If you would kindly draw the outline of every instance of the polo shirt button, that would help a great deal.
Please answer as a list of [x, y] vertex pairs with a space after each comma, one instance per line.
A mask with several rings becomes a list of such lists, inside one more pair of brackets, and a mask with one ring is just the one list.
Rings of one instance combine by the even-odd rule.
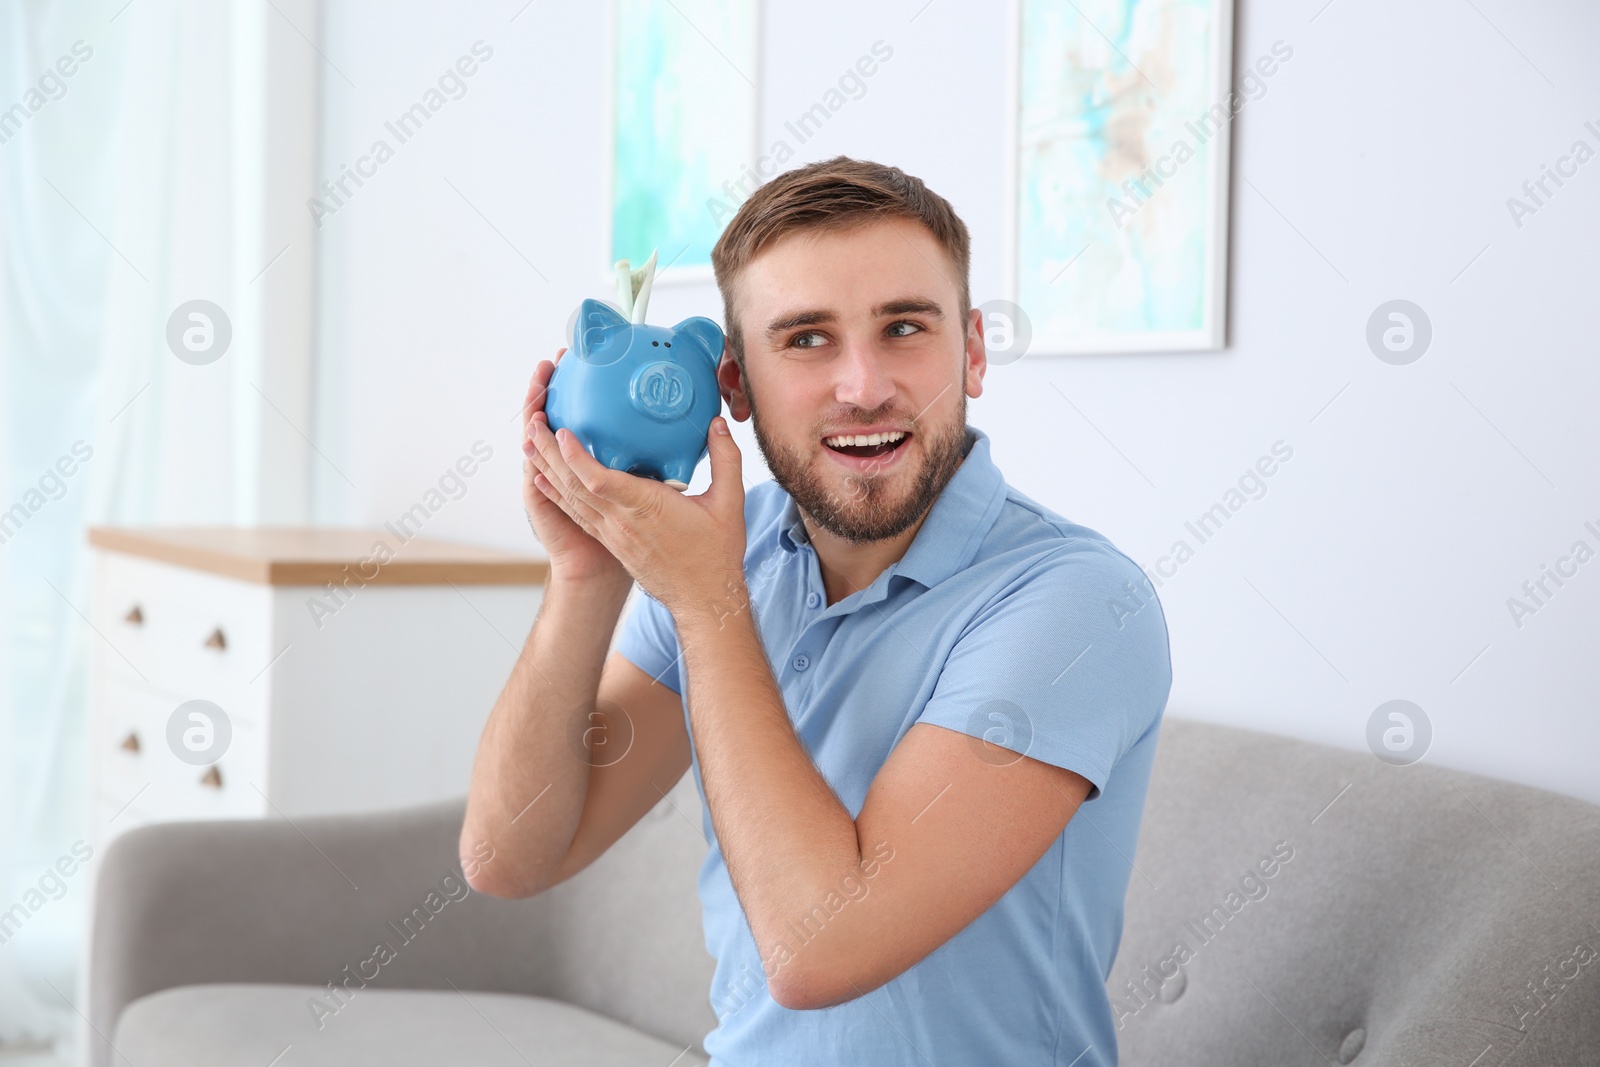
[[821, 595], [813, 591], [807, 595], [806, 602], [807, 606], [811, 608], [817, 608], [821, 601]]
[[810, 666], [810, 660], [808, 655], [803, 653], [794, 657], [792, 664], [796, 671], [805, 671]]

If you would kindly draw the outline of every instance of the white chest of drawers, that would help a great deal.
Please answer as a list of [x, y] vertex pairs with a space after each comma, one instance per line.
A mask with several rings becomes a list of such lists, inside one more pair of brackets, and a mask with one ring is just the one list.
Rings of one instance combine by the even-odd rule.
[[417, 538], [401, 541], [395, 531], [282, 528], [105, 528], [89, 531], [95, 557], [89, 771], [91, 840], [98, 851], [117, 834], [155, 820], [274, 817], [385, 809], [465, 794], [482, 725], [521, 648], [539, 606], [547, 566], [537, 558]]

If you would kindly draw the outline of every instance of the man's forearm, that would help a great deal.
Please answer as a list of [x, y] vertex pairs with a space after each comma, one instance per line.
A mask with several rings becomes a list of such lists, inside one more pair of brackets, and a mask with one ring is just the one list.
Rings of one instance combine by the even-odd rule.
[[808, 910], [817, 898], [859, 868], [863, 859], [854, 821], [815, 767], [795, 733], [749, 610], [732, 613], [710, 609], [704, 613], [685, 612], [675, 618], [685, 656], [690, 721], [709, 811], [730, 876], [759, 946], [764, 951], [782, 935], [784, 924]]
[[568, 740], [595, 704], [606, 655], [632, 582], [569, 584], [557, 580], [547, 587], [539, 614], [484, 728], [474, 766], [460, 843], [463, 860], [484, 855], [480, 841], [493, 848], [493, 860], [480, 864], [473, 886], [497, 896], [522, 896], [542, 889], [564, 856], [576, 831], [588, 786], [589, 764], [570, 748]]

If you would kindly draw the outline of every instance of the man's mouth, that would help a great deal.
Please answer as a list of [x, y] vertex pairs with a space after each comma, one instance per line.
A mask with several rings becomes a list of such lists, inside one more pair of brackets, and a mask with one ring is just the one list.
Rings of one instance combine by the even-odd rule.
[[868, 435], [854, 435], [848, 434], [826, 437], [823, 441], [824, 445], [842, 455], [860, 459], [869, 459], [885, 456], [903, 446], [910, 438], [910, 434], [898, 430]]

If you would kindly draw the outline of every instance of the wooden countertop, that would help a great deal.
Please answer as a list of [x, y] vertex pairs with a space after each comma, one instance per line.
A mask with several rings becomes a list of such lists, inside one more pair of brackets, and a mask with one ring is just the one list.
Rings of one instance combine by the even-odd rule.
[[394, 531], [381, 528], [285, 527], [95, 527], [88, 529], [91, 546], [250, 582], [279, 586], [319, 586], [352, 578], [365, 584], [422, 585], [455, 583], [461, 585], [542, 585], [548, 578], [548, 562], [537, 557], [466, 544], [415, 537], [402, 541]]

